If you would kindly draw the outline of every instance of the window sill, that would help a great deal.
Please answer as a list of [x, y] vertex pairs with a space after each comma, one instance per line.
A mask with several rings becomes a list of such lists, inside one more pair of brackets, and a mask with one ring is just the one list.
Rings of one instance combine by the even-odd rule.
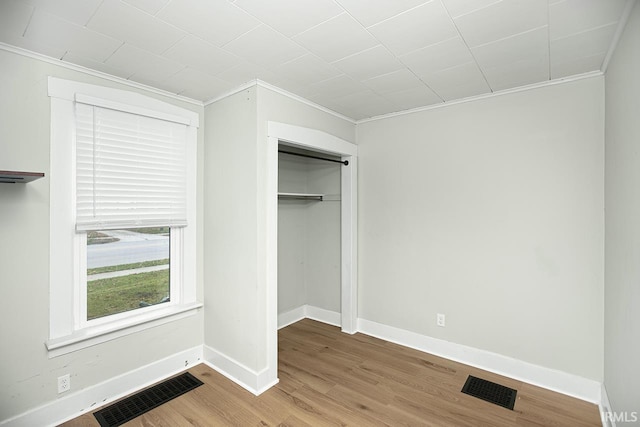
[[171, 306], [164, 309], [118, 321], [97, 326], [85, 328], [66, 336], [46, 341], [45, 344], [47, 348], [49, 359], [62, 355], [105, 342], [153, 327], [194, 315], [204, 305], [201, 303], [192, 303], [178, 306]]

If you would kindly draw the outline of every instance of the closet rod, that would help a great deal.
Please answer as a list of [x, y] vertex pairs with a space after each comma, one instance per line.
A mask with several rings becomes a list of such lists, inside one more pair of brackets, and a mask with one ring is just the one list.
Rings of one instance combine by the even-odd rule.
[[289, 154], [291, 155], [322, 160], [332, 162], [341, 163], [346, 166], [350, 163], [347, 160], [343, 161], [339, 160], [331, 159], [304, 154], [286, 151], [280, 150], [277, 151], [280, 153]]

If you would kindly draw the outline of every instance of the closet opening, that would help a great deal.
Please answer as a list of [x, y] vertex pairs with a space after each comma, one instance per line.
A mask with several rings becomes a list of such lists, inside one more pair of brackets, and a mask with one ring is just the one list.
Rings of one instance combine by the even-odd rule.
[[277, 333], [279, 328], [305, 318], [310, 318], [341, 327], [344, 333], [356, 333], [357, 326], [357, 145], [321, 131], [269, 121], [268, 126], [266, 198], [267, 202], [266, 252], [267, 328], [268, 333], [266, 378], [277, 379]]

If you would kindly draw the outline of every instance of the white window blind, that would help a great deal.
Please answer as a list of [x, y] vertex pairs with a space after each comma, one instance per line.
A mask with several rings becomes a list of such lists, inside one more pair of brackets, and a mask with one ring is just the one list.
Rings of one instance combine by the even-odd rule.
[[186, 155], [187, 125], [142, 115], [89, 105], [76, 102], [76, 227], [78, 231], [158, 226], [185, 226], [187, 217], [186, 200]]

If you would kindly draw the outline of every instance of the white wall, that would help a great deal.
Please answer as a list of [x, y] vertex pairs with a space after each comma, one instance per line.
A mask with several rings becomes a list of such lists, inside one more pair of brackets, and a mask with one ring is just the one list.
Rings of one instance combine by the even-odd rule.
[[205, 260], [205, 344], [251, 371], [257, 373], [263, 372], [268, 363], [268, 344], [271, 335], [267, 325], [267, 291], [266, 287], [267, 267], [266, 183], [267, 133], [267, 121], [276, 121], [321, 130], [350, 141], [355, 140], [355, 126], [348, 121], [260, 86], [257, 85], [205, 107], [206, 130], [205, 141]]
[[328, 200], [318, 202], [281, 200], [278, 205], [278, 313], [282, 314], [305, 305], [309, 305], [335, 312], [340, 312], [341, 265], [340, 208], [341, 164], [302, 158], [281, 154], [279, 161], [279, 191], [324, 194], [329, 195]]
[[[392, 118], [357, 125], [360, 165], [359, 186], [359, 316], [368, 320], [523, 360], [534, 364], [601, 381], [603, 368], [603, 115], [603, 77], [589, 79], [469, 102]], [[436, 313], [446, 313], [446, 328], [436, 327]]]
[[606, 193], [605, 298], [605, 327], [604, 382], [614, 412], [640, 412], [640, 389], [635, 382], [640, 376], [640, 256], [640, 194], [638, 190], [640, 179], [640, 63], [640, 6], [636, 3], [606, 74], [606, 162], [605, 189]]
[[[203, 131], [202, 108], [37, 60], [0, 50], [0, 170], [20, 170], [44, 172], [47, 177], [25, 185], [0, 184], [0, 288], [3, 294], [0, 303], [0, 421], [57, 399], [57, 377], [67, 373], [71, 374], [71, 393], [76, 392], [201, 344], [203, 331], [201, 314], [58, 357], [49, 360], [44, 343], [48, 338], [49, 324], [49, 180], [50, 100], [47, 94], [47, 75], [137, 92], [198, 112], [201, 116], [197, 150], [202, 153]], [[202, 297], [202, 238], [198, 237], [198, 296]], [[201, 228], [202, 198], [202, 174], [199, 166], [198, 183], [198, 228]]]

